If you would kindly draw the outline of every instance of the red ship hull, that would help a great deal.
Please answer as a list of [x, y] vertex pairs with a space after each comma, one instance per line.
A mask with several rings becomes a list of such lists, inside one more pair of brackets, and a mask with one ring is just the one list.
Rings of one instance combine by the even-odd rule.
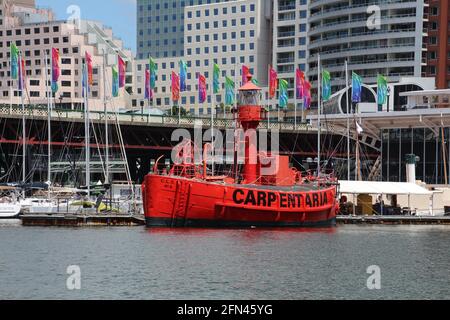
[[225, 228], [272, 227], [336, 227], [336, 215], [338, 207], [336, 200], [336, 187], [318, 188], [316, 184], [273, 188], [269, 186], [227, 184], [223, 183], [213, 183], [201, 180], [189, 179], [181, 177], [151, 174], [146, 177], [143, 187], [143, 194], [146, 223], [148, 227], [202, 227]]

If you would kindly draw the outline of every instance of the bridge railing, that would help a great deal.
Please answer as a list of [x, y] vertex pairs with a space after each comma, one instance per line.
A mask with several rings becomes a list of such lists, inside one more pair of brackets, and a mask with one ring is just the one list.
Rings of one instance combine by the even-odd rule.
[[[182, 117], [166, 115], [156, 115], [129, 113], [125, 113], [107, 112], [108, 120], [112, 122], [118, 120], [120, 124], [130, 123], [138, 125], [165, 125], [173, 127], [179, 126], [184, 127], [189, 127], [200, 126], [204, 128], [211, 127], [211, 117], [202, 117], [182, 116]], [[279, 121], [273, 118], [269, 121], [266, 119], [260, 122], [259, 129], [287, 131], [318, 131], [306, 123], [298, 122], [296, 125], [293, 121]], [[83, 110], [62, 109], [53, 109], [51, 115], [52, 118], [60, 120], [71, 120], [80, 121], [85, 119], [85, 115]], [[45, 119], [49, 116], [47, 107], [25, 107], [25, 116], [28, 118], [38, 119], [40, 118]], [[18, 118], [23, 116], [23, 111], [21, 107], [17, 106], [0, 105], [0, 117], [14, 117]], [[224, 129], [229, 128], [233, 128], [234, 124], [234, 119], [220, 117], [214, 119], [213, 127]], [[105, 113], [102, 111], [90, 111], [90, 120], [96, 122], [101, 122], [105, 120]]]

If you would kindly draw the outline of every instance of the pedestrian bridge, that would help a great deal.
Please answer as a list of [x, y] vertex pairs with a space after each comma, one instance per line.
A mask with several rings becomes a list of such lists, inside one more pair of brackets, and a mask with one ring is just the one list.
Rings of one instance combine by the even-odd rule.
[[[129, 126], [163, 127], [182, 128], [187, 129], [197, 127], [208, 128], [212, 127], [211, 118], [203, 117], [190, 117], [166, 116], [142, 114], [136, 114], [112, 112], [91, 111], [89, 116], [92, 123], [104, 123], [106, 115], [109, 122]], [[26, 119], [47, 121], [48, 117], [48, 108], [26, 107], [23, 112], [21, 107], [0, 106], [0, 118], [21, 119], [25, 111]], [[258, 128], [261, 130], [277, 130], [284, 133], [308, 133], [317, 132], [317, 129], [305, 123], [282, 122], [274, 120], [263, 120]], [[56, 109], [51, 111], [51, 117], [52, 121], [72, 122], [77, 122], [81, 123], [85, 121], [85, 114], [83, 110], [62, 110]], [[221, 117], [213, 119], [213, 127], [222, 130], [233, 128], [235, 121], [231, 118], [226, 118]]]

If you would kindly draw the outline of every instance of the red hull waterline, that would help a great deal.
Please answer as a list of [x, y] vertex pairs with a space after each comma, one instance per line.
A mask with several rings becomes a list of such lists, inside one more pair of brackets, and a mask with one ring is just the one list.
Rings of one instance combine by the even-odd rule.
[[336, 195], [336, 187], [332, 186], [318, 190], [307, 190], [311, 188], [302, 186], [277, 188], [259, 186], [229, 185], [199, 181], [184, 178], [150, 174], [146, 177], [143, 187], [145, 214], [147, 227], [202, 227], [223, 228], [276, 227], [336, 227], [336, 214], [337, 210]]

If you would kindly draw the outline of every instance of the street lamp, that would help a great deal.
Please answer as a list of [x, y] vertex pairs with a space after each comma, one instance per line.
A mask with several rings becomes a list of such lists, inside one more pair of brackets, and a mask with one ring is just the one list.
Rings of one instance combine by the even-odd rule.
[[64, 97], [62, 94], [61, 94], [59, 98], [60, 102], [60, 109], [63, 109], [62, 102], [62, 101]]

